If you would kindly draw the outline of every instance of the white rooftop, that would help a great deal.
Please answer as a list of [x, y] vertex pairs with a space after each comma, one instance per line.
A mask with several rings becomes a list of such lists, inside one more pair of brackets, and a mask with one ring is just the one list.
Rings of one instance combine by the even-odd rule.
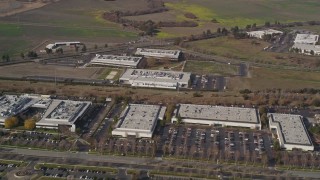
[[229, 121], [244, 123], [260, 123], [258, 117], [258, 113], [256, 109], [252, 108], [229, 107], [220, 106], [206, 105], [204, 105], [184, 104], [180, 104], [180, 106], [178, 110], [178, 114], [179, 114], [181, 118], [195, 119], [208, 120]]
[[247, 32], [247, 34], [253, 37], [262, 38], [264, 34], [265, 35], [269, 35], [278, 34], [282, 34], [283, 32], [277, 30], [271, 29], [265, 29], [267, 30], [263, 30], [253, 31]]
[[156, 81], [154, 82], [158, 82], [177, 83], [182, 82], [187, 84], [190, 78], [191, 73], [182, 72], [174, 71], [162, 71], [158, 70], [138, 69], [127, 69], [127, 70], [122, 76], [120, 79], [121, 80], [141, 81], [149, 82]]
[[107, 55], [101, 55], [97, 54], [91, 61], [91, 64], [102, 65], [107, 65], [122, 66], [137, 67], [137, 66], [142, 58], [143, 57], [125, 56]]
[[157, 105], [153, 105], [133, 104], [129, 104], [126, 109], [122, 112], [119, 123], [118, 124], [116, 129], [121, 130], [137, 130], [152, 131], [159, 117], [161, 109], [162, 109], [161, 106]]
[[286, 144], [293, 144], [308, 145], [312, 145], [312, 143], [306, 130], [305, 126], [303, 122], [302, 116], [298, 115], [287, 114], [269, 113], [270, 117], [269, 120], [271, 120], [270, 124], [278, 126], [277, 130], [281, 130], [281, 135], [280, 139], [283, 139], [285, 145]]
[[318, 42], [319, 38], [319, 35], [309, 34], [297, 34], [296, 39], [295, 37], [294, 43], [308, 44], [312, 44], [314, 45]]
[[139, 48], [137, 48], [137, 50], [135, 54], [137, 55], [141, 55], [153, 57], [159, 57], [161, 58], [166, 57], [171, 58], [178, 59], [181, 52], [180, 50], [172, 50], [156, 49]]
[[5, 95], [0, 97], [0, 121], [4, 122], [5, 119], [11, 116], [14, 116], [22, 112], [31, 106], [35, 103], [41, 99], [34, 97], [30, 97], [26, 95], [19, 95], [21, 96], [15, 95]]
[[43, 117], [37, 124], [46, 125], [59, 125], [57, 124], [71, 125], [82, 115], [91, 104], [91, 102], [87, 101], [80, 101], [60, 100], [52, 100], [50, 105], [48, 107]]

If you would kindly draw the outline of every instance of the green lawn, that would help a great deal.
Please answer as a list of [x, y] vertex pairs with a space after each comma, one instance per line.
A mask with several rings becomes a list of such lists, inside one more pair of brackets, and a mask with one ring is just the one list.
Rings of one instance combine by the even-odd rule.
[[191, 72], [199, 74], [212, 74], [227, 75], [225, 76], [232, 75], [236, 75], [238, 72], [238, 67], [233, 65], [223, 64], [211, 62], [199, 61], [187, 61], [187, 62], [184, 69], [185, 72]]
[[[318, 19], [320, 10], [320, 1], [316, 0], [310, 0], [306, 1], [302, 0], [267, 0], [254, 0], [256, 1], [248, 0], [223, 0], [225, 1], [217, 0], [183, 0], [181, 3], [181, 1], [173, 3], [166, 3], [167, 6], [171, 8], [179, 14], [187, 12], [190, 12], [198, 16], [200, 20], [204, 20], [209, 21], [213, 18], [217, 19], [222, 25], [227, 26], [235, 26], [237, 25], [243, 27], [249, 24], [257, 23], [258, 24], [263, 24], [267, 21], [273, 22], [276, 20], [283, 22], [297, 21], [316, 20]], [[181, 15], [177, 15], [178, 17]]]

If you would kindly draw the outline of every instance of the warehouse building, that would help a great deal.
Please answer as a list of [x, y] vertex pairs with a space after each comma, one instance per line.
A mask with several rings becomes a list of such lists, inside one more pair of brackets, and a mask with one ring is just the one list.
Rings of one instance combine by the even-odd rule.
[[277, 30], [271, 29], [266, 29], [268, 30], [251, 31], [246, 33], [251, 37], [257, 38], [259, 39], [263, 39], [263, 36], [266, 35], [279, 35], [284, 33], [282, 32]]
[[270, 113], [268, 114], [269, 122], [269, 126], [271, 130], [276, 132], [280, 145], [280, 147], [287, 150], [300, 149], [301, 149], [305, 151], [313, 151], [314, 147], [303, 121], [303, 117], [299, 115], [286, 114]]
[[131, 104], [129, 104], [123, 112], [122, 112], [118, 122], [117, 121], [116, 127], [112, 132], [113, 137], [114, 136], [121, 136], [123, 137], [134, 136], [137, 138], [151, 138], [152, 136], [158, 120], [163, 120], [166, 108], [158, 105]]
[[54, 50], [62, 47], [63, 46], [69, 46], [69, 47], [73, 46], [77, 46], [82, 45], [82, 43], [78, 41], [73, 41], [75, 42], [56, 42], [52, 44], [49, 44], [45, 47], [48, 49]]
[[179, 50], [173, 50], [155, 49], [137, 48], [136, 55], [142, 55], [147, 57], [164, 58], [169, 58], [171, 60], [179, 60], [181, 56], [181, 51]]
[[47, 109], [46, 110], [41, 120], [36, 123], [36, 127], [39, 128], [58, 129], [58, 127], [62, 125], [66, 126], [70, 126], [70, 130], [71, 132], [75, 132], [76, 126], [75, 127], [75, 122], [83, 115], [92, 103], [88, 101], [79, 101], [61, 100], [57, 100], [55, 99], [50, 101], [50, 103], [49, 104], [46, 100], [42, 107]]
[[294, 41], [294, 44], [291, 49], [294, 50], [298, 50], [295, 52], [297, 52], [308, 55], [320, 55], [320, 45], [317, 44], [319, 40], [319, 35], [309, 34], [297, 34], [297, 35]]
[[4, 125], [5, 119], [7, 119], [9, 117], [15, 116], [23, 112], [33, 105], [35, 103], [41, 99], [33, 97], [32, 97], [28, 95], [19, 95], [21, 96], [15, 95], [5, 95], [0, 97], [0, 125]]
[[191, 73], [182, 72], [170, 71], [151, 70], [143, 69], [127, 69], [126, 71], [119, 80], [121, 84], [127, 84], [136, 87], [162, 88], [169, 89], [188, 88], [189, 84]]
[[203, 105], [185, 104], [181, 104], [177, 106], [174, 112], [174, 115], [172, 119], [172, 123], [175, 123], [180, 118], [183, 123], [201, 124], [219, 126], [244, 127], [254, 129], [261, 129], [261, 123], [259, 117], [259, 113], [257, 109], [253, 108], [228, 107], [221, 106]]
[[299, 43], [297, 44], [302, 44], [315, 45], [318, 41], [319, 39], [319, 35], [309, 34], [297, 34], [295, 39], [294, 42], [295, 44]]
[[143, 57], [125, 56], [107, 55], [101, 55], [98, 54], [91, 60], [90, 64], [93, 65], [118, 67], [137, 68], [143, 68], [145, 65], [146, 64], [141, 61], [143, 61]]

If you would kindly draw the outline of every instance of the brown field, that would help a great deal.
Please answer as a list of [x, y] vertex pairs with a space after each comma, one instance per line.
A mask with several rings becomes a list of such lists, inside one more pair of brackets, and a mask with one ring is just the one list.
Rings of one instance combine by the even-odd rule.
[[271, 88], [292, 89], [315, 88], [320, 88], [320, 72], [311, 72], [297, 71], [289, 70], [262, 68], [253, 67], [249, 69], [251, 78], [238, 78], [240, 77], [233, 78], [229, 78], [227, 82], [228, 82], [228, 89], [236, 91], [241, 89], [245, 89], [260, 90]]
[[133, 88], [114, 87], [110, 87], [83, 85], [70, 85], [60, 84], [58, 83], [55, 87], [55, 83], [36, 82], [18, 81], [0, 80], [0, 92], [18, 92], [23, 93], [32, 91], [33, 93], [46, 94], [50, 94], [54, 91], [56, 95], [73, 96], [87, 96], [85, 97], [93, 96], [100, 97], [100, 98], [120, 96], [130, 96], [134, 100], [141, 100], [145, 102], [156, 104], [161, 103], [187, 103], [204, 104], [227, 103], [246, 103], [241, 96], [236, 96], [232, 93], [225, 93], [203, 92], [200, 93], [204, 96], [202, 97], [193, 97], [193, 92], [179, 92], [172, 90], [149, 89]]
[[[48, 4], [52, 3], [52, 1], [47, 1], [35, 0], [31, 2], [25, 2], [13, 0], [2, 0], [0, 3], [0, 17], [4, 17], [27, 11], [38, 8], [40, 8]], [[58, 1], [60, 0], [55, 0]]]
[[20, 78], [26, 76], [53, 76], [59, 77], [74, 78], [95, 79], [99, 77], [104, 68], [99, 67], [81, 68], [77, 68], [64, 66], [48, 65], [44, 65], [36, 63], [26, 63], [22, 64], [18, 64], [6, 66], [0, 66], [0, 76], [3, 77], [9, 77]]

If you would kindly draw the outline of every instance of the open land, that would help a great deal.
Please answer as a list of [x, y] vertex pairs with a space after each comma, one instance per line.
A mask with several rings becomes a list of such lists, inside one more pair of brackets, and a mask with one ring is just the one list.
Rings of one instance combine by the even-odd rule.
[[196, 51], [204, 52], [210, 54], [231, 58], [237, 59], [241, 61], [246, 61], [254, 63], [260, 63], [274, 65], [300, 67], [307, 69], [317, 67], [319, 66], [319, 57], [304, 56], [304, 55], [288, 53], [281, 53], [267, 52], [263, 50], [266, 47], [270, 46], [270, 44], [264, 41], [255, 39], [236, 39], [232, 37], [220, 37], [218, 38], [189, 42], [187, 44], [187, 49], [192, 49]]
[[212, 62], [208, 61], [199, 61], [193, 60], [195, 61], [187, 61], [184, 70], [186, 72], [191, 72], [201, 74], [214, 74], [230, 76], [231, 75], [237, 75], [238, 69], [238, 67], [237, 66], [219, 63]]

